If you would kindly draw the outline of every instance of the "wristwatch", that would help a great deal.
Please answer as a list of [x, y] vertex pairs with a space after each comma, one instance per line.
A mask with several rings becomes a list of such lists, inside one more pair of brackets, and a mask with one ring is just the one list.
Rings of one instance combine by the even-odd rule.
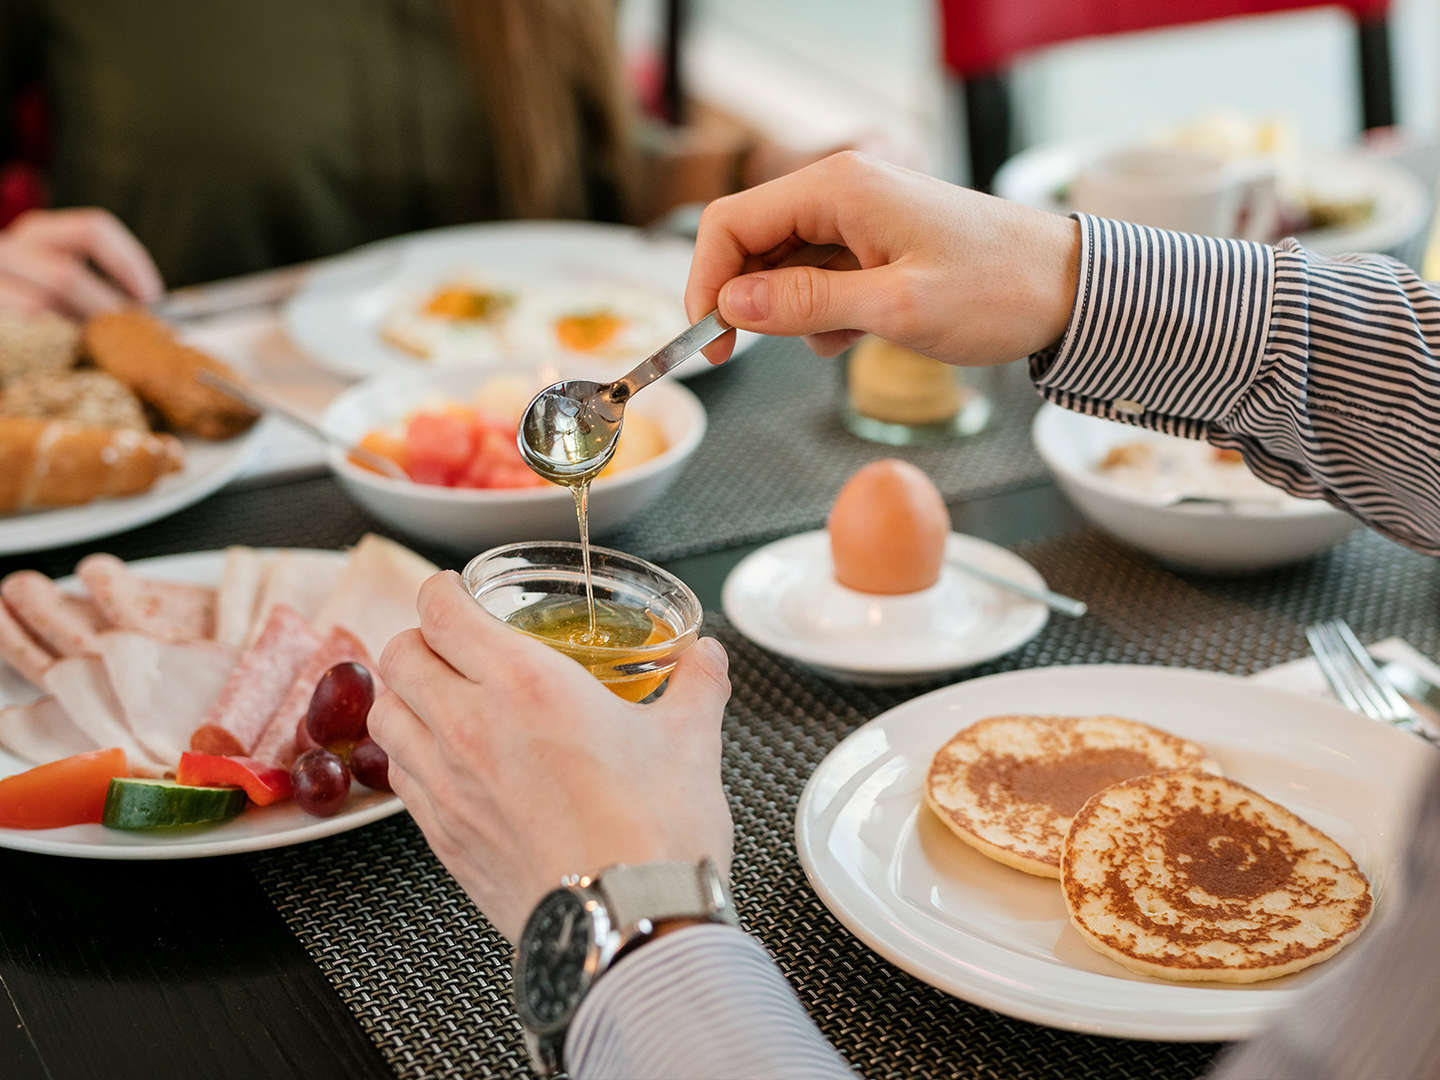
[[737, 923], [728, 886], [714, 863], [707, 858], [697, 862], [659, 862], [611, 865], [594, 876], [569, 876], [541, 899], [526, 923], [518, 945], [514, 970], [514, 991], [517, 1010], [534, 1065], [541, 1076], [549, 1076], [561, 1069], [564, 1040], [571, 1022], [590, 987], [627, 950], [653, 936], [660, 924], [673, 920]]

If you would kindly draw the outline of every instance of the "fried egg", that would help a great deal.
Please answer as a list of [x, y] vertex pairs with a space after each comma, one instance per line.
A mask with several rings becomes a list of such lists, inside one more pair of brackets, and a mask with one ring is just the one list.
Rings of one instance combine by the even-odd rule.
[[408, 291], [392, 309], [381, 325], [380, 334], [385, 341], [418, 357], [438, 362], [485, 361], [503, 356], [506, 342], [505, 329], [518, 300], [515, 289], [487, 279], [465, 276]]
[[507, 327], [507, 337], [515, 347], [536, 358], [554, 354], [577, 358], [638, 362], [688, 326], [679, 296], [628, 285], [589, 283], [583, 285], [527, 290], [518, 303]]

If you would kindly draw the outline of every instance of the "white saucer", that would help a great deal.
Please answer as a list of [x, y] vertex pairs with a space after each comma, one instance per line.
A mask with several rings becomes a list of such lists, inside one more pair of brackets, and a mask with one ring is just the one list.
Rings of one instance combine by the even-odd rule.
[[769, 544], [742, 560], [729, 575], [722, 590], [723, 612], [742, 634], [764, 647], [842, 681], [880, 685], [920, 681], [963, 669], [1006, 654], [1033, 638], [1047, 622], [1048, 608], [967, 575], [962, 568], [968, 564], [1033, 588], [1045, 588], [1045, 582], [1033, 567], [1009, 551], [975, 537], [951, 533], [939, 582], [922, 592], [892, 596], [861, 593], [841, 586], [834, 578], [827, 532], [818, 529]]

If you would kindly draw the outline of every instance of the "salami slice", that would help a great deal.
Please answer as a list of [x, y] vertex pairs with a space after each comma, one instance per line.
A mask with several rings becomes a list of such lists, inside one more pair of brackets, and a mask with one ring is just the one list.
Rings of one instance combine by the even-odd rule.
[[273, 609], [256, 641], [242, 656], [190, 740], [190, 747], [201, 752], [252, 755], [273, 714], [304, 664], [320, 646], [321, 640], [298, 613], [285, 604]]
[[251, 756], [261, 761], [288, 767], [297, 755], [296, 740], [297, 724], [306, 714], [312, 694], [321, 677], [334, 665], [348, 661], [358, 662], [370, 672], [376, 683], [377, 697], [382, 689], [372, 660], [362, 642], [343, 627], [335, 627], [302, 667], [274, 712]]

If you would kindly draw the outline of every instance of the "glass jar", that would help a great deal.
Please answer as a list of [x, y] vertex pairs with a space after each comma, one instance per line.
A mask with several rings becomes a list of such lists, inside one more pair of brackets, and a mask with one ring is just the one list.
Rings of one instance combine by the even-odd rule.
[[861, 437], [889, 445], [908, 445], [947, 440], [976, 434], [988, 426], [992, 413], [991, 400], [977, 388], [965, 369], [943, 363], [882, 339], [866, 336], [851, 351], [846, 361], [846, 380], [843, 419], [848, 430]]

